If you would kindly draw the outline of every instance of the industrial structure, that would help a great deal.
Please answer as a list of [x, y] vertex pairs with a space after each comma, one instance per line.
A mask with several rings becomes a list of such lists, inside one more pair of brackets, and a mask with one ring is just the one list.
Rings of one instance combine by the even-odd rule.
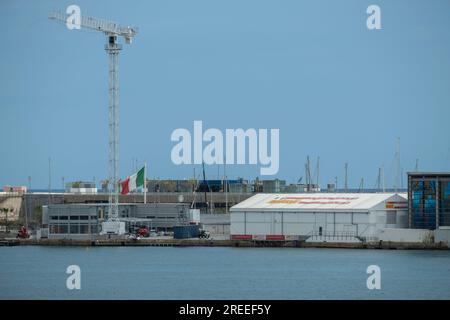
[[443, 227], [450, 228], [450, 173], [437, 173], [411, 172], [408, 175], [409, 222], [409, 228], [420, 229], [425, 229], [436, 230]]
[[[97, 239], [101, 232], [102, 223], [107, 219], [108, 204], [63, 204], [43, 206], [42, 228], [48, 228], [48, 238], [53, 239]], [[144, 226], [150, 230], [167, 232], [172, 230], [176, 226], [190, 224], [198, 224], [200, 221], [200, 215], [199, 210], [192, 210], [188, 204], [179, 203], [167, 204], [151, 204], [121, 203], [118, 208], [119, 210], [119, 221], [124, 224], [126, 233], [133, 233], [133, 228]]]
[[408, 228], [408, 205], [406, 194], [384, 193], [304, 193], [302, 194], [258, 194], [231, 208], [231, 222], [230, 231], [232, 239], [253, 240], [305, 240], [310, 238], [322, 241], [338, 242], [343, 241], [375, 241], [380, 231], [386, 228]]
[[[104, 33], [107, 38], [107, 43], [105, 49], [109, 57], [109, 177], [108, 181], [109, 185], [109, 199], [108, 216], [107, 220], [103, 223], [102, 232], [110, 233], [123, 234], [125, 230], [124, 223], [119, 221], [119, 142], [118, 136], [119, 134], [119, 106], [118, 61], [119, 53], [123, 46], [118, 43], [118, 37], [123, 37], [126, 43], [130, 44], [137, 33], [137, 28], [119, 26], [117, 23], [87, 16], [81, 15], [78, 28], [86, 28]], [[60, 12], [55, 12], [50, 14], [49, 18], [63, 23], [70, 22], [71, 15]]]

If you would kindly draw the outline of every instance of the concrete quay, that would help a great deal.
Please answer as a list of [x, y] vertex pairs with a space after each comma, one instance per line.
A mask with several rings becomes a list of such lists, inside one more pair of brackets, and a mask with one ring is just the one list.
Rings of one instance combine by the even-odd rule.
[[19, 246], [28, 245], [51, 246], [77, 246], [90, 247], [132, 246], [183, 247], [240, 247], [244, 248], [255, 247], [276, 247], [280, 248], [284, 247], [293, 248], [323, 248], [346, 249], [373, 249], [396, 250], [448, 250], [450, 249], [445, 243], [413, 243], [387, 242], [365, 243], [343, 243], [321, 242], [289, 241], [256, 241], [234, 240], [187, 239], [176, 239], [168, 238], [160, 239], [156, 238], [135, 240], [127, 239], [117, 239], [78, 240], [58, 239], [42, 239], [38, 240], [32, 239], [17, 239], [10, 238], [6, 239], [0, 239], [0, 246]]

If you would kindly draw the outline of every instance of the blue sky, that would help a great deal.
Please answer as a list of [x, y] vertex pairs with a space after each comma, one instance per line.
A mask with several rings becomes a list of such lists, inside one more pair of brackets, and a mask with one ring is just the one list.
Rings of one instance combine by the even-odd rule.
[[[0, 3], [0, 29], [2, 33], [2, 49], [0, 53], [0, 132], [1, 141], [0, 184], [27, 185], [27, 177], [32, 176], [32, 188], [45, 188], [48, 184], [48, 157], [52, 158], [52, 186], [59, 187], [62, 181], [102, 179], [107, 176], [108, 153], [107, 116], [107, 57], [104, 50], [105, 36], [95, 31], [72, 31], [46, 18], [51, 10], [64, 9], [71, 4], [80, 5], [83, 14], [114, 20], [124, 25], [139, 26], [139, 33], [132, 45], [125, 45], [120, 58], [120, 172], [123, 177], [131, 173], [133, 157], [149, 163], [149, 177], [186, 178], [192, 176], [193, 166], [175, 166], [170, 159], [172, 131], [177, 128], [192, 129], [194, 120], [202, 120], [205, 128], [280, 128], [280, 169], [277, 177], [293, 182], [303, 175], [306, 155], [321, 159], [321, 183], [333, 182], [336, 175], [342, 184], [345, 162], [349, 162], [349, 184], [357, 188], [361, 177], [365, 177], [366, 187], [374, 187], [379, 165], [385, 164], [387, 186], [393, 185], [395, 174], [395, 138], [401, 138], [401, 163], [404, 171], [413, 170], [418, 157], [421, 170], [450, 171], [450, 1], [431, 1], [333, 1], [204, 0], [114, 1], [6, 1]], [[381, 6], [382, 30], [369, 31], [366, 27], [366, 9], [371, 3]], [[252, 179], [259, 174], [259, 166], [227, 166], [229, 177], [243, 176]], [[208, 177], [217, 178], [217, 167], [211, 166], [206, 168]]]

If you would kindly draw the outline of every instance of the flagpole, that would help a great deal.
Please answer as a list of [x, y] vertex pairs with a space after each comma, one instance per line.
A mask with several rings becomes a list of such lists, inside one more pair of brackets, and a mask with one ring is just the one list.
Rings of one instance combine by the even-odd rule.
[[145, 161], [144, 170], [144, 204], [148, 203], [147, 202], [146, 199], [146, 195], [147, 191], [146, 184], [147, 168], [147, 164]]

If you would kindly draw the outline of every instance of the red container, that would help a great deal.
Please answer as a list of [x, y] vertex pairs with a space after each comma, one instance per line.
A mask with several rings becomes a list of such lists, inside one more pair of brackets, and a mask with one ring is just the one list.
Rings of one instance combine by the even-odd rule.
[[252, 240], [252, 235], [231, 235], [231, 240]]
[[285, 240], [285, 236], [283, 235], [266, 235], [266, 240], [269, 241], [283, 241]]

